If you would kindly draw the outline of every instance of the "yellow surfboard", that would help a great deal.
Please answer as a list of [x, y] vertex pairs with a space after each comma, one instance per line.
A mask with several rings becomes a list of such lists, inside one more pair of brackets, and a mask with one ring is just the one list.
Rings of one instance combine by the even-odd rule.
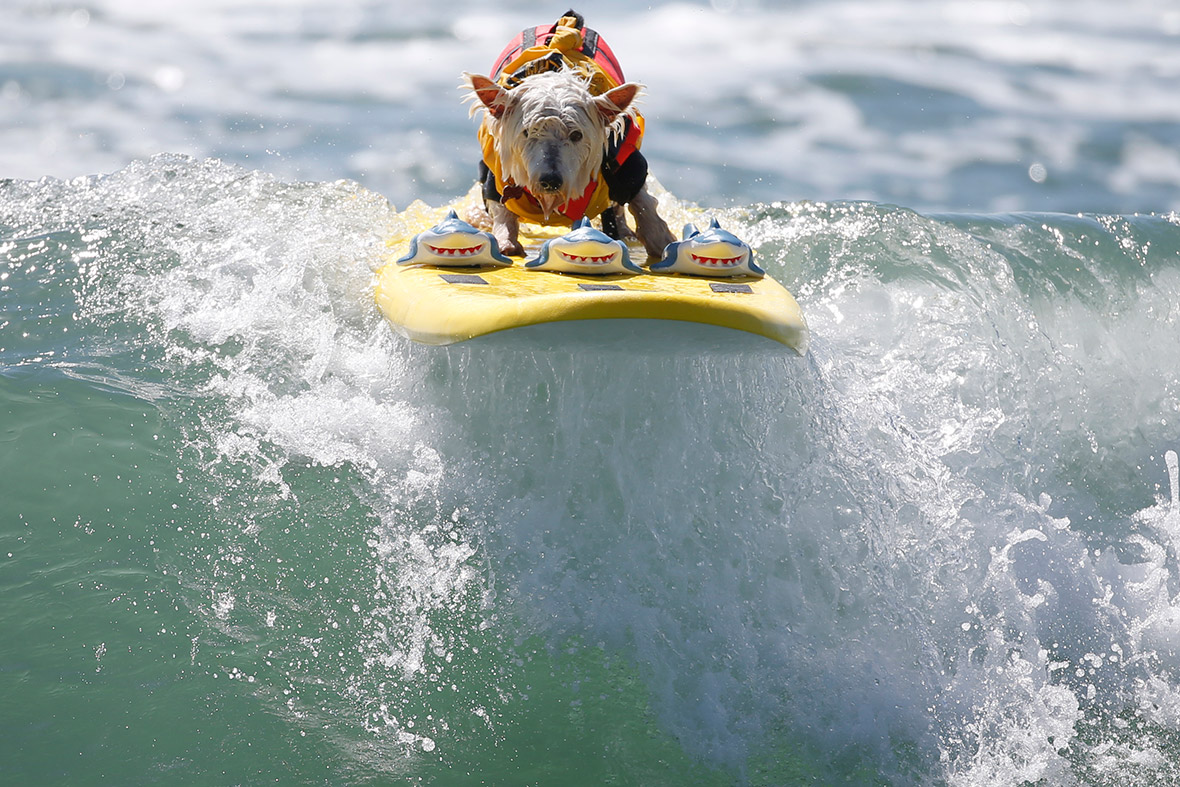
[[[709, 324], [756, 334], [779, 342], [804, 355], [810, 335], [800, 308], [790, 292], [769, 276], [712, 278], [676, 274], [615, 274], [596, 276], [526, 270], [519, 260], [510, 267], [440, 267], [390, 262], [376, 272], [376, 303], [397, 332], [411, 340], [434, 345], [444, 345], [523, 326], [577, 320], [630, 319], [673, 320]], [[411, 205], [389, 245], [399, 257], [412, 236], [436, 222], [442, 212]], [[522, 240], [528, 245], [565, 232], [522, 224]], [[643, 259], [643, 249], [634, 249], [635, 259]]]

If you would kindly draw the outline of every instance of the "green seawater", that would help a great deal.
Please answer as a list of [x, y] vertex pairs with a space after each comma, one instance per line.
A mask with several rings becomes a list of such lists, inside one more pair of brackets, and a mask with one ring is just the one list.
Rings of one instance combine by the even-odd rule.
[[396, 670], [373, 686], [363, 647], [375, 578], [385, 571], [372, 543], [379, 519], [356, 499], [364, 480], [346, 467], [289, 466], [284, 495], [253, 479], [249, 468], [232, 466], [210, 471], [201, 449], [190, 442], [189, 401], [151, 401], [102, 384], [36, 368], [0, 377], [4, 425], [3, 475], [5, 479], [4, 574], [5, 781], [11, 783], [403, 783], [628, 783], [674, 780], [684, 783], [728, 783], [725, 776], [691, 758], [657, 726], [633, 667], [599, 649], [572, 642], [558, 652], [535, 640], [504, 643], [498, 633], [479, 634], [480, 614], [462, 614], [444, 625], [469, 628], [459, 662], [433, 653], [429, 679], [390, 689], [408, 733], [387, 735], [391, 710], [363, 694], [399, 682]]

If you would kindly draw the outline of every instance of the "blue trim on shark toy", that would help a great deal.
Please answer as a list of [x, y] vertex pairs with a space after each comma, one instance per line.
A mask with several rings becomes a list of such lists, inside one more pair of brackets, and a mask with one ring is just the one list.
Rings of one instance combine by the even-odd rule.
[[649, 270], [656, 273], [671, 272], [710, 277], [764, 276], [765, 272], [754, 263], [754, 253], [749, 245], [721, 227], [715, 217], [704, 231], [698, 231], [692, 223], [685, 226], [681, 240], [669, 244], [665, 249], [663, 258], [650, 266]]
[[497, 241], [491, 234], [479, 230], [458, 218], [453, 208], [442, 221], [430, 229], [420, 233], [411, 240], [409, 252], [397, 261], [398, 265], [417, 264], [427, 264], [440, 267], [468, 267], [486, 265], [502, 267], [512, 265], [512, 261], [500, 253]]
[[600, 275], [626, 273], [643, 273], [642, 269], [631, 261], [626, 244], [592, 227], [588, 219], [584, 218], [575, 224], [569, 233], [545, 242], [536, 258], [524, 264], [526, 270], [540, 270], [587, 275]]

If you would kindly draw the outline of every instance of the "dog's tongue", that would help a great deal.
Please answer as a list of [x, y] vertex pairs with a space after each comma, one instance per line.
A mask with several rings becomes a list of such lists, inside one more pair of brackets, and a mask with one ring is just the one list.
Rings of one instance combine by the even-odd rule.
[[546, 221], [548, 221], [552, 213], [556, 211], [562, 205], [567, 201], [561, 193], [543, 193], [536, 196], [538, 202], [542, 210]]

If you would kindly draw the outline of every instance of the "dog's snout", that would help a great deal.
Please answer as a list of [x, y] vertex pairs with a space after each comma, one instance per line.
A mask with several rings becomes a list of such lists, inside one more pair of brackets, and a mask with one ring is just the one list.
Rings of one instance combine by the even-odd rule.
[[543, 174], [538, 178], [538, 182], [543, 190], [551, 192], [559, 191], [563, 185], [563, 178], [558, 172], [551, 172]]

